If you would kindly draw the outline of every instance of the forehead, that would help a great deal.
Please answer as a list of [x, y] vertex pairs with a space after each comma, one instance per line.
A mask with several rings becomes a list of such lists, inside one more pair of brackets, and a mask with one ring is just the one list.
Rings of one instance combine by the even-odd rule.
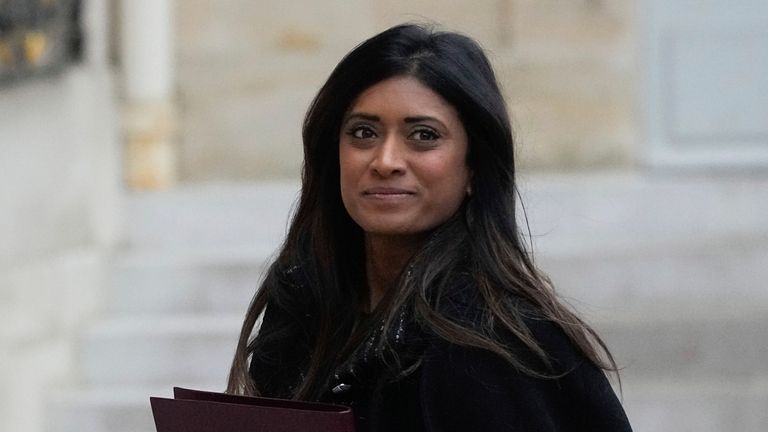
[[397, 76], [379, 82], [361, 92], [353, 102], [347, 114], [359, 113], [405, 115], [415, 116], [420, 115], [426, 115], [438, 117], [448, 121], [458, 121], [458, 115], [454, 107], [437, 93], [415, 78], [408, 76]]

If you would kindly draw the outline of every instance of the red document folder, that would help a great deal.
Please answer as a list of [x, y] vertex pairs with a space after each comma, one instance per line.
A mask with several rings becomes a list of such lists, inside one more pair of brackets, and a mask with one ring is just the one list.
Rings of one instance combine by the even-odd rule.
[[354, 432], [355, 420], [350, 407], [328, 404], [232, 395], [228, 394], [185, 389], [176, 387], [174, 391], [174, 399], [151, 397], [150, 400], [157, 432]]

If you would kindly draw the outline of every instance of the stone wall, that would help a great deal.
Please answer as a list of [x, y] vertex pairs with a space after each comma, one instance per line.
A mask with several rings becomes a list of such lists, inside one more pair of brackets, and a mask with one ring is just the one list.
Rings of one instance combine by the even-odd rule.
[[568, 2], [549, 0], [487, 0], [460, 2], [381, 0], [299, 2], [228, 0], [196, 0], [176, 3], [179, 81], [178, 97], [181, 111], [180, 166], [182, 181], [237, 180], [298, 176], [301, 160], [300, 130], [302, 117], [311, 98], [338, 60], [359, 42], [381, 30], [404, 21], [427, 21], [469, 34], [484, 44], [496, 66], [515, 119], [523, 163], [530, 167], [556, 169], [627, 167], [635, 158], [634, 87], [634, 1], [577, 0]]

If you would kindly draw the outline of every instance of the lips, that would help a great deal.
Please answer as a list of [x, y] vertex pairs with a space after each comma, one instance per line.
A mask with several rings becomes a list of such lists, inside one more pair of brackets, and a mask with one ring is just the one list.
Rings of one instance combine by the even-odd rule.
[[409, 195], [413, 195], [414, 192], [406, 189], [387, 187], [375, 187], [363, 190], [363, 195], [368, 196], [393, 197]]

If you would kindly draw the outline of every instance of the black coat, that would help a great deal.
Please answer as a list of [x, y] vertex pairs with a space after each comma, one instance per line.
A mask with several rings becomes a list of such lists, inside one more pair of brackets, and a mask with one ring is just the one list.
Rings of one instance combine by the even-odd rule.
[[491, 431], [604, 432], [632, 431], [621, 405], [602, 371], [583, 358], [560, 329], [551, 323], [539, 323], [534, 329], [534, 335], [559, 365], [570, 371], [560, 378], [536, 378], [518, 371], [497, 355], [488, 351], [463, 347], [443, 341], [435, 340], [426, 348], [421, 365], [406, 378], [375, 388], [367, 395], [359, 396], [353, 405], [363, 430], [376, 431], [418, 431], [441, 432]]
[[[529, 319], [526, 323], [535, 338], [551, 358], [557, 378], [537, 378], [519, 371], [499, 356], [489, 351], [455, 345], [435, 336], [420, 335], [418, 345], [419, 360], [413, 371], [403, 377], [390, 380], [379, 362], [369, 359], [352, 361], [355, 374], [341, 373], [328, 384], [328, 390], [322, 401], [349, 404], [358, 418], [358, 429], [362, 432], [401, 432], [414, 431], [445, 432], [474, 431], [607, 432], [632, 431], [627, 418], [604, 373], [578, 351], [560, 327], [548, 321]], [[290, 397], [292, 389], [301, 379], [301, 368], [294, 359], [305, 357], [307, 346], [295, 337], [268, 346], [276, 347], [265, 353], [255, 352], [251, 364], [251, 373], [265, 396]], [[282, 335], [299, 334], [295, 314], [282, 313], [279, 307], [269, 304], [262, 327]], [[537, 357], [517, 338], [509, 338], [509, 347], [527, 364], [536, 365]], [[473, 316], [476, 304], [462, 295], [462, 301], [455, 303], [451, 315], [459, 314], [464, 318]], [[468, 292], [466, 285], [458, 291]]]

